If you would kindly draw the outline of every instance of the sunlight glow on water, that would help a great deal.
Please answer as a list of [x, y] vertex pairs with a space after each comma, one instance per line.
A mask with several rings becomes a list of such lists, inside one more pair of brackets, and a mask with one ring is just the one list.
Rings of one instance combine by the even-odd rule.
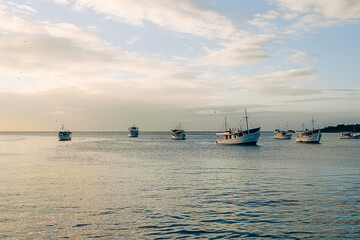
[[360, 238], [360, 232], [360, 194], [359, 140], [340, 140], [337, 134], [324, 134], [322, 144], [297, 144], [294, 140], [286, 141], [273, 140], [272, 133], [262, 133], [258, 146], [216, 146], [214, 133], [189, 133], [187, 141], [171, 141], [169, 133], [150, 132], [141, 134], [139, 138], [127, 138], [125, 132], [100, 132], [74, 133], [71, 142], [57, 142], [56, 133], [1, 133], [0, 138], [0, 221], [1, 227], [0, 238], [38, 239], [43, 238], [71, 238], [75, 239], [94, 238], [124, 238], [128, 239], [179, 238], [185, 237], [194, 238], [284, 238], [291, 239], [314, 238]]

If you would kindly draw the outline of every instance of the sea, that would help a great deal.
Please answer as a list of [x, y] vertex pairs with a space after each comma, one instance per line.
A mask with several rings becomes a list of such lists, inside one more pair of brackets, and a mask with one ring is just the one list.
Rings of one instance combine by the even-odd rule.
[[258, 144], [254, 146], [217, 146], [215, 132], [188, 132], [186, 141], [171, 141], [171, 132], [140, 132], [139, 138], [128, 138], [126, 132], [74, 132], [72, 141], [58, 142], [56, 132], [1, 132], [0, 137], [0, 239], [238, 239], [242, 238], [251, 239], [360, 239], [360, 140], [341, 140], [338, 134], [324, 133], [320, 144], [304, 144], [289, 140], [274, 140], [272, 132], [262, 132]]

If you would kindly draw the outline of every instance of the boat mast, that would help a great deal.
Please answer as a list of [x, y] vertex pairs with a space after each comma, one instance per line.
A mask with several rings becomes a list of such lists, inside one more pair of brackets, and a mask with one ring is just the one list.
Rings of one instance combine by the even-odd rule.
[[312, 116], [312, 120], [311, 123], [312, 121], [313, 130], [315, 130], [314, 127], [314, 122], [315, 122]]
[[226, 116], [225, 117], [225, 124], [224, 122], [225, 126], [225, 131], [227, 131], [227, 127]]
[[246, 108], [245, 110], [245, 114], [247, 129], [249, 135], [249, 129], [248, 122], [248, 118]]

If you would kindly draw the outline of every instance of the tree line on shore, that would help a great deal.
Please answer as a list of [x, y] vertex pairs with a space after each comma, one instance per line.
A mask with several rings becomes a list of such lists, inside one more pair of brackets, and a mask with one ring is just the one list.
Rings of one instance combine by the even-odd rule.
[[343, 124], [339, 124], [336, 126], [329, 126], [322, 129], [321, 131], [327, 133], [331, 133], [348, 132], [360, 132], [360, 124], [351, 124], [347, 125]]

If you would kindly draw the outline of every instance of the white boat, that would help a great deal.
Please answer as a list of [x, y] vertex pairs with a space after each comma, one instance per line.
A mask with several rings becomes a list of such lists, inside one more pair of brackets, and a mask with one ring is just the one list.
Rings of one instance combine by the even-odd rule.
[[319, 143], [321, 139], [322, 135], [320, 129], [315, 129], [314, 126], [314, 122], [315, 122], [312, 118], [312, 124], [313, 128], [312, 130], [306, 129], [300, 132], [297, 133], [299, 133], [299, 137], [296, 137], [296, 142], [307, 143]]
[[348, 132], [344, 132], [340, 133], [340, 139], [360, 139], [360, 133]]
[[186, 136], [186, 132], [182, 129], [181, 128], [181, 124], [179, 124], [179, 126], [175, 129], [171, 130], [172, 134], [171, 138], [174, 140], [185, 140]]
[[128, 137], [138, 137], [139, 133], [139, 130], [137, 126], [136, 128], [134, 124], [132, 127], [129, 127], [128, 132]]
[[217, 136], [222, 136], [222, 139], [217, 140], [216, 142], [217, 144], [226, 145], [256, 145], [260, 135], [260, 131], [261, 127], [249, 129], [248, 118], [247, 113], [245, 108], [246, 130], [236, 129], [230, 129], [232, 128], [227, 129], [226, 121], [226, 117], [225, 120], [225, 131], [221, 133], [216, 133]]
[[58, 137], [59, 141], [70, 141], [71, 139], [72, 132], [71, 132], [68, 130], [64, 130], [64, 125], [62, 125], [62, 127], [60, 131], [58, 133]]
[[287, 140], [292, 138], [292, 134], [291, 132], [277, 129], [273, 132], [275, 133], [274, 138], [275, 139]]

